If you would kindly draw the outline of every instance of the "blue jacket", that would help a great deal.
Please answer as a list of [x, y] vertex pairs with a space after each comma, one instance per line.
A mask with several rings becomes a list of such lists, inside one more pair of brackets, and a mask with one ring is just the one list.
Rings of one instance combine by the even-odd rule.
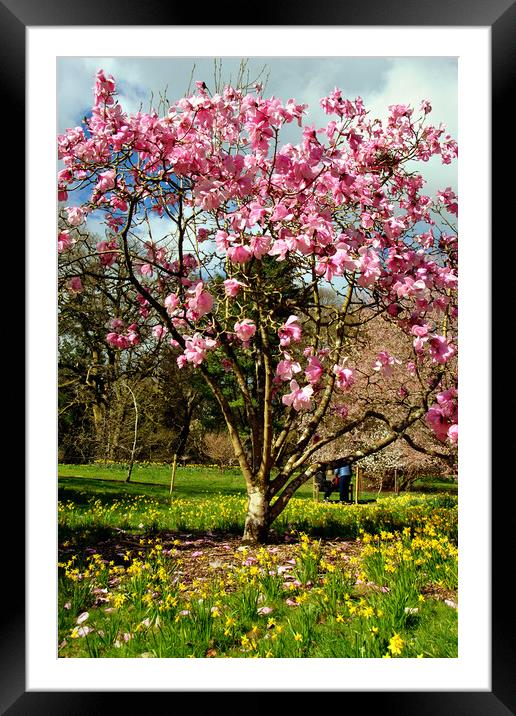
[[347, 464], [340, 467], [335, 470], [335, 475], [341, 477], [339, 476], [344, 476], [351, 475], [351, 468], [349, 464]]

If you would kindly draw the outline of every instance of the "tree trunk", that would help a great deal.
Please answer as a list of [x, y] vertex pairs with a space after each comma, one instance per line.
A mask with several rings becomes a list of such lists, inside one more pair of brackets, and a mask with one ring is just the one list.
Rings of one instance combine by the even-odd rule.
[[93, 402], [92, 407], [95, 445], [94, 449], [95, 453], [94, 458], [104, 457], [105, 453], [105, 406], [96, 402]]
[[270, 524], [269, 505], [269, 499], [265, 487], [255, 486], [248, 491], [248, 504], [243, 536], [241, 541], [246, 544], [262, 544], [266, 542], [268, 538]]
[[179, 434], [175, 452], [180, 459], [185, 452], [190, 431], [190, 427], [195, 405], [195, 398], [188, 398], [185, 405], [183, 423]]

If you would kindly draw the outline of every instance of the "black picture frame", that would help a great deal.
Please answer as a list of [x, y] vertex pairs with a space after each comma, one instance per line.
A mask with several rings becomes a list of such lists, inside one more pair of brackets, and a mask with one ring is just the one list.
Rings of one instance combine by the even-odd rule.
[[[516, 6], [512, 0], [435, 0], [431, 1], [400, 0], [387, 4], [383, 0], [304, 3], [287, 0], [270, 10], [266, 5], [260, 4], [261, 17], [274, 18], [272, 23], [257, 22], [252, 15], [244, 22], [241, 7], [227, 3], [202, 10], [203, 26], [229, 25], [380, 26], [468, 26], [489, 27], [491, 31], [492, 131], [492, 177], [499, 177], [515, 150], [507, 144], [508, 128], [505, 108], [515, 70]], [[68, 0], [0, 0], [0, 75], [4, 101], [5, 134], [9, 127], [25, 125], [25, 32], [27, 27], [56, 26], [134, 25], [145, 27], [160, 25], [191, 26], [191, 9], [187, 4], [161, 3], [157, 0], [112, 0], [108, 3], [91, 0], [86, 3], [73, 3]], [[490, 692], [449, 691], [443, 692], [346, 692], [342, 697], [342, 708], [353, 708], [351, 702], [386, 712], [426, 716], [456, 714], [500, 716], [516, 712], [514, 633], [510, 628], [513, 608], [503, 585], [492, 580], [492, 621], [491, 626], [492, 688]], [[25, 611], [23, 601], [19, 599], [3, 610], [0, 651], [0, 711], [11, 716], [26, 716], [30, 714], [93, 714], [122, 709], [120, 692], [25, 691]], [[25, 570], [22, 559], [25, 487], [19, 475], [9, 493], [9, 505], [18, 505], [18, 526], [17, 550], [4, 549], [4, 574], [9, 572], [9, 583], [24, 584]], [[510, 501], [493, 489], [492, 549], [491, 574], [506, 574], [509, 565], [501, 524], [511, 524]], [[501, 233], [504, 210], [501, 192], [492, 191], [492, 237]], [[5, 140], [2, 150], [10, 167], [21, 167], [20, 144]], [[130, 711], [149, 712], [149, 692], [130, 692]], [[505, 443], [502, 429], [491, 436], [492, 455], [496, 455]], [[211, 693], [211, 706], [223, 698], [224, 692]], [[263, 691], [253, 703], [265, 705], [268, 694]], [[493, 332], [503, 319], [493, 314]], [[491, 388], [495, 389], [502, 376], [493, 375]]]

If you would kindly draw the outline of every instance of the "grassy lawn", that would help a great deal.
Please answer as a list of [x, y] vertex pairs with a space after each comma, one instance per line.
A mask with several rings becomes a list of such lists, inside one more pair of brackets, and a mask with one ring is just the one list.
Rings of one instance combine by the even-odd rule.
[[[70, 491], [77, 492], [85, 491], [89, 494], [118, 496], [145, 494], [160, 499], [169, 499], [171, 474], [171, 466], [152, 464], [135, 466], [129, 483], [125, 483], [127, 471], [122, 465], [58, 465], [60, 497], [65, 498]], [[174, 496], [181, 498], [216, 495], [228, 495], [240, 496], [246, 494], [245, 482], [238, 468], [225, 468], [198, 466], [189, 467], [177, 466], [174, 487]], [[312, 499], [313, 494], [312, 481], [308, 480], [296, 493], [296, 497], [302, 499]], [[377, 492], [360, 491], [360, 500], [376, 500]], [[338, 495], [335, 491], [332, 495], [332, 500], [336, 500]]]
[[203, 467], [178, 467], [172, 500], [169, 493], [170, 467], [155, 465], [137, 466], [130, 483], [125, 483], [125, 469], [119, 466], [59, 466], [59, 657], [156, 658], [166, 657], [351, 658], [455, 658], [457, 654], [457, 496], [447, 493], [361, 494], [359, 505], [329, 504], [313, 500], [311, 482], [303, 486], [273, 525], [273, 543], [260, 547], [243, 547], [240, 542], [246, 510], [245, 484], [238, 470]]

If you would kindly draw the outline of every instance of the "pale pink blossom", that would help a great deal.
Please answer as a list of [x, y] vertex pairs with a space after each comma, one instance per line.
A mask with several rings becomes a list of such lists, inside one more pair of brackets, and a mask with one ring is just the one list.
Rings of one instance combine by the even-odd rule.
[[227, 279], [223, 281], [224, 286], [225, 294], [230, 297], [236, 297], [242, 287], [246, 285], [235, 279]]
[[301, 371], [301, 367], [299, 363], [288, 359], [284, 359], [279, 361], [276, 369], [276, 378], [281, 381], [291, 380], [294, 374]]
[[286, 405], [291, 406], [297, 411], [310, 409], [312, 405], [311, 397], [314, 391], [312, 385], [306, 385], [302, 388], [300, 388], [296, 380], [291, 380], [290, 385], [291, 393], [287, 394], [282, 397], [282, 403]]
[[291, 341], [298, 342], [301, 340], [302, 329], [298, 322], [298, 317], [292, 314], [283, 325], [278, 330], [278, 335], [280, 339], [280, 345], [283, 347], [290, 345]]
[[319, 360], [315, 357], [311, 357], [308, 366], [305, 370], [305, 375], [308, 381], [312, 384], [316, 384], [320, 379], [324, 371], [322, 366]]
[[213, 297], [209, 292], [204, 290], [204, 285], [201, 280], [195, 287], [189, 291], [190, 297], [188, 301], [188, 306], [190, 310], [190, 317], [193, 321], [198, 319], [211, 311], [214, 303]]
[[248, 319], [244, 319], [241, 321], [235, 323], [234, 328], [236, 334], [239, 339], [245, 342], [250, 340], [254, 336], [256, 332], [256, 326], [252, 320]]
[[259, 615], [267, 615], [273, 612], [273, 608], [267, 606], [263, 606], [263, 607], [258, 608], [257, 613]]
[[253, 255], [252, 251], [249, 247], [241, 245], [236, 245], [228, 247], [227, 252], [228, 258], [235, 263], [244, 263], [250, 260]]
[[159, 340], [163, 338], [166, 333], [168, 332], [168, 328], [165, 326], [161, 325], [157, 325], [152, 328], [152, 333], [155, 338]]
[[333, 365], [333, 371], [336, 376], [336, 384], [339, 389], [344, 390], [349, 390], [354, 383], [354, 374], [352, 369], [345, 368], [337, 364]]
[[67, 213], [67, 220], [69, 224], [73, 226], [77, 226], [84, 222], [86, 213], [84, 209], [80, 207], [66, 207], [65, 209]]
[[68, 230], [64, 230], [60, 232], [59, 231], [57, 244], [58, 248], [58, 252], [61, 253], [66, 250], [69, 249], [73, 242], [71, 238]]
[[428, 326], [425, 324], [421, 325], [416, 325], [412, 326], [411, 331], [412, 334], [418, 337], [423, 337], [427, 335], [428, 333]]
[[164, 304], [169, 315], [173, 313], [177, 308], [179, 304], [179, 297], [175, 294], [169, 294], [165, 299]]
[[97, 182], [96, 189], [104, 193], [105, 192], [113, 188], [115, 184], [115, 179], [116, 173], [114, 169], [105, 171], [99, 174], [99, 181]]
[[393, 357], [386, 351], [381, 351], [378, 355], [375, 363], [373, 367], [374, 371], [380, 372], [386, 377], [391, 377], [393, 373], [393, 366], [396, 364], [400, 364], [400, 361]]
[[447, 435], [447, 436], [452, 443], [457, 443], [458, 441], [458, 426], [457, 424], [452, 424], [448, 430]]
[[187, 337], [185, 341], [185, 348], [182, 356], [178, 356], [177, 363], [180, 368], [187, 362], [191, 363], [195, 365], [199, 365], [204, 361], [207, 351], [213, 349], [218, 345], [216, 340], [208, 338], [203, 338], [198, 332], [192, 337]]

